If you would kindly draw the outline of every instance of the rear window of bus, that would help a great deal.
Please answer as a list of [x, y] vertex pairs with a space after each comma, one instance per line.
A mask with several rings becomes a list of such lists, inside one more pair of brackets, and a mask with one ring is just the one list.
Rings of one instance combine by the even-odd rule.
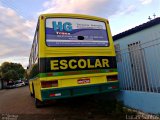
[[94, 47], [100, 46], [104, 46], [102, 47], [109, 46], [109, 42], [106, 27], [105, 22], [98, 21], [92, 20], [81, 19], [69, 18], [47, 18], [46, 21], [45, 32], [46, 38], [46, 42], [47, 46], [64, 46], [75, 47], [79, 46], [90, 47], [96, 46]]

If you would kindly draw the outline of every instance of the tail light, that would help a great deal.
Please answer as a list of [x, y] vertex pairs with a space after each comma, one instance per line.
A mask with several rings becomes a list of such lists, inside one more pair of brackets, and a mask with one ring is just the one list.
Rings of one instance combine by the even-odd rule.
[[114, 81], [118, 80], [118, 76], [116, 75], [112, 76], [107, 76], [107, 81]]
[[111, 90], [112, 89], [117, 89], [119, 87], [117, 86], [112, 86], [107, 88]]
[[41, 84], [42, 88], [54, 87], [58, 87], [58, 80], [54, 80], [56, 81], [42, 81]]
[[51, 93], [50, 95], [49, 93], [49, 97], [61, 96], [61, 93]]

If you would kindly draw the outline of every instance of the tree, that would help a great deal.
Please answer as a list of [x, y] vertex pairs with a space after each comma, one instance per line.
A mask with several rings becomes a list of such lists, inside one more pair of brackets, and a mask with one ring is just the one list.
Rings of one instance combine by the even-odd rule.
[[0, 71], [0, 81], [2, 79], [2, 75]]
[[19, 78], [17, 73], [15, 72], [17, 71], [11, 70], [7, 70], [9, 71], [3, 74], [3, 79], [6, 80], [18, 80]]
[[18, 63], [13, 63], [5, 62], [1, 65], [0, 69], [1, 67], [0, 71], [2, 78], [2, 79], [6, 81], [13, 80], [13, 81], [24, 78], [24, 75], [25, 71], [22, 65]]
[[29, 73], [27, 69], [26, 69], [24, 74], [24, 78], [28, 80], [29, 78]]
[[1, 66], [0, 67], [0, 81], [2, 78]]

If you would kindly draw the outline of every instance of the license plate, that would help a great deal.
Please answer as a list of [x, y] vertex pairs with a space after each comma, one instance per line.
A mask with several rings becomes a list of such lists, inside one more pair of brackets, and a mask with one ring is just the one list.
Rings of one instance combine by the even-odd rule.
[[82, 79], [78, 79], [77, 82], [79, 84], [85, 84], [90, 83], [90, 78], [80, 78]]

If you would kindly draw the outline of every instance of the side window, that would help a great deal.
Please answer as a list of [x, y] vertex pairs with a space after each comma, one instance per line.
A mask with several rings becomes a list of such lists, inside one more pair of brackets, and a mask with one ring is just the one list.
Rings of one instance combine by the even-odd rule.
[[31, 56], [30, 54], [29, 63], [29, 69], [31, 66]]
[[117, 62], [122, 62], [121, 52], [120, 49], [120, 45], [118, 44], [115, 45], [116, 56]]
[[32, 54], [31, 59], [33, 65], [34, 62], [34, 50], [32, 46], [32, 52], [31, 56]]
[[29, 60], [29, 68], [31, 68], [33, 64], [35, 64], [37, 62], [38, 58], [38, 43], [39, 39], [38, 41], [39, 37], [38, 38], [39, 30], [39, 25], [38, 23], [34, 37], [32, 46]]
[[38, 40], [39, 36], [38, 38], [39, 30], [39, 26], [37, 25], [36, 33], [35, 33], [33, 45], [34, 55], [34, 63], [37, 61], [38, 57]]
[[38, 34], [35, 33], [33, 45], [33, 49], [34, 53], [33, 51], [34, 57], [33, 58], [35, 63], [36, 57], [36, 35]]
[[35, 62], [38, 57], [38, 31], [36, 32], [35, 41]]

